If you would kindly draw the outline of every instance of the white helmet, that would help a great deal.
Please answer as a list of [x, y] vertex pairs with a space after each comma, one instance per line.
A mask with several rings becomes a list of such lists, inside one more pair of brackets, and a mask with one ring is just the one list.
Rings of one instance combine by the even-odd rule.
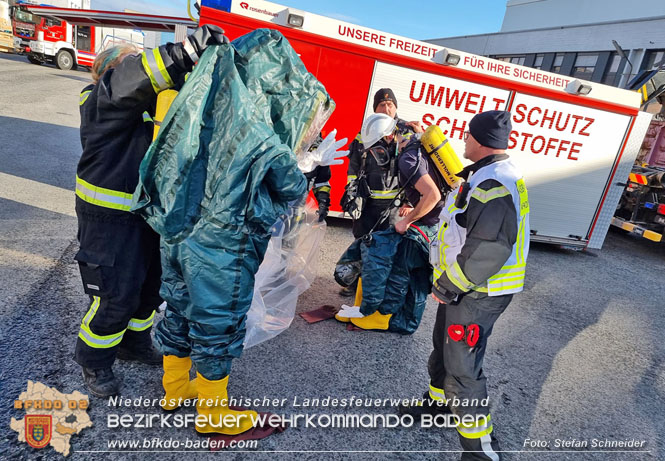
[[362, 126], [361, 133], [361, 139], [364, 147], [369, 148], [377, 142], [383, 137], [392, 134], [396, 124], [396, 120], [388, 115], [381, 113], [374, 113], [365, 119]]

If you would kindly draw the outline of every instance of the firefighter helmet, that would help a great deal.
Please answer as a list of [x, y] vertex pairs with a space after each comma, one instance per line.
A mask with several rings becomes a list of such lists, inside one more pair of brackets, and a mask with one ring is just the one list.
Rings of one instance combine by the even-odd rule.
[[369, 148], [377, 142], [383, 137], [391, 134], [395, 128], [396, 124], [396, 120], [388, 115], [381, 113], [375, 113], [366, 118], [361, 129], [361, 137], [364, 148]]

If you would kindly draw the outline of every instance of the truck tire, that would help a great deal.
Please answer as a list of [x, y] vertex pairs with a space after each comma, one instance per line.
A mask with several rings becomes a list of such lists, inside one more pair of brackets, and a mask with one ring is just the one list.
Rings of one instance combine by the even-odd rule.
[[35, 57], [29, 54], [28, 53], [27, 58], [31, 64], [40, 65], [44, 62]]
[[69, 70], [73, 69], [75, 65], [75, 61], [73, 56], [70, 51], [64, 50], [60, 50], [57, 54], [55, 60], [56, 65], [59, 69], [64, 70]]

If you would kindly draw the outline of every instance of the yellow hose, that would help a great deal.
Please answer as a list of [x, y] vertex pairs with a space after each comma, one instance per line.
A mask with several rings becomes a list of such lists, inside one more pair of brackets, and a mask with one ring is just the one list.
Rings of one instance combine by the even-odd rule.
[[192, 15], [191, 11], [190, 2], [192, 0], [187, 0], [187, 13], [191, 20], [197, 22], [198, 22], [196, 18]]

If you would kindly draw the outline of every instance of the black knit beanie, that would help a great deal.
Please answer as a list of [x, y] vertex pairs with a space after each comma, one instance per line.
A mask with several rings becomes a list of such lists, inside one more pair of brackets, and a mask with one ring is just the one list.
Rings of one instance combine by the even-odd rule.
[[391, 100], [395, 105], [397, 108], [397, 101], [395, 96], [393, 92], [390, 88], [382, 88], [376, 92], [374, 96], [373, 108], [374, 112], [378, 106], [381, 102]]
[[510, 112], [504, 111], [488, 111], [476, 115], [469, 121], [469, 132], [478, 143], [484, 146], [496, 149], [507, 149], [509, 137], [512, 128]]

